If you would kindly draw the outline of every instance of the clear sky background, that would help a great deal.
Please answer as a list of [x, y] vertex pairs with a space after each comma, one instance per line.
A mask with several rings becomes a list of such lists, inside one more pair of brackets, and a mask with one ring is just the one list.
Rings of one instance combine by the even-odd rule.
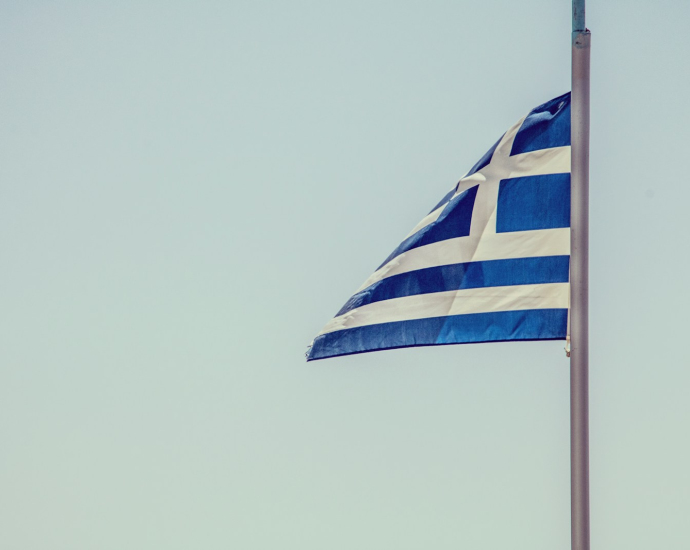
[[[303, 356], [311, 339], [418, 221], [513, 123], [535, 106], [570, 89], [570, 4], [568, 0], [396, 2], [387, 1], [52, 2], [0, 1], [0, 547], [10, 550], [246, 550], [569, 549], [569, 369], [562, 342], [467, 345], [379, 352], [306, 364]], [[688, 215], [690, 43], [687, 39], [690, 2], [589, 0], [586, 21], [593, 32], [591, 174], [591, 516], [593, 549], [684, 548], [690, 514]]]

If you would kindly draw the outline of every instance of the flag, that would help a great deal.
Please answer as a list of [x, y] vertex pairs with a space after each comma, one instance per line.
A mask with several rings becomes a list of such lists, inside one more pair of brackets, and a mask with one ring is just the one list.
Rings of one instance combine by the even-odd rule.
[[569, 299], [570, 209], [570, 92], [537, 107], [508, 130], [471, 169], [418, 224], [365, 282], [315, 338], [307, 354], [307, 360], [402, 347], [502, 341], [562, 339], [566, 337]]

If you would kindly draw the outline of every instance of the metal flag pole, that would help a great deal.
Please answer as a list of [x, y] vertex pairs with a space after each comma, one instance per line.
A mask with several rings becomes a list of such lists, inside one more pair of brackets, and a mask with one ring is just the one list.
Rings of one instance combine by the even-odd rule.
[[589, 129], [590, 107], [590, 33], [585, 26], [585, 0], [573, 0], [571, 139], [571, 264], [570, 277], [571, 299], [570, 322], [571, 430], [571, 550], [590, 550], [589, 494], [589, 433], [588, 404], [588, 286], [589, 212]]

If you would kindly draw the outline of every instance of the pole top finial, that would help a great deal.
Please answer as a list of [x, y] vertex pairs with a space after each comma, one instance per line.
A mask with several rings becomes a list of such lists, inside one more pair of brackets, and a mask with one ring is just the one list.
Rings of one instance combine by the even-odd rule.
[[572, 28], [573, 32], [580, 32], [586, 30], [585, 21], [585, 0], [572, 0]]

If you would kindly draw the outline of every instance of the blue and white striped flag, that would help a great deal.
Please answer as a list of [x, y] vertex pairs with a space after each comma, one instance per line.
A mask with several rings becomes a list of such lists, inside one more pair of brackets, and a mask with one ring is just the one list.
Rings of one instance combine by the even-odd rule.
[[510, 128], [385, 260], [314, 339], [306, 359], [313, 360], [342, 355], [403, 347], [497, 341], [565, 339], [569, 302], [570, 204], [570, 92], [536, 108]]

